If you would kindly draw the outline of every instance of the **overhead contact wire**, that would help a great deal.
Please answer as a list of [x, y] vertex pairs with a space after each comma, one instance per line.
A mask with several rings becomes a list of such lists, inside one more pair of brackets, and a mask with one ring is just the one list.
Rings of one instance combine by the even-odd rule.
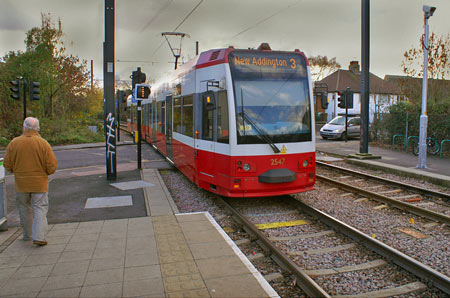
[[[177, 27], [172, 30], [172, 31], [176, 31], [192, 14], [202, 3], [205, 0], [200, 0], [200, 1], [186, 16]], [[152, 56], [161, 48], [164, 43], [164, 40], [155, 50], [152, 54]]]

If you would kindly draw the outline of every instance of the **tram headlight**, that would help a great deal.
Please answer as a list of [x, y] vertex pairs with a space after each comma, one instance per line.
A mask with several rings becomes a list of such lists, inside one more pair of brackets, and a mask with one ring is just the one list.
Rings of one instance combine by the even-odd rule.
[[302, 164], [303, 167], [307, 167], [309, 164], [310, 163], [306, 160], [304, 160]]
[[236, 173], [255, 173], [257, 169], [257, 168], [256, 164], [250, 161], [246, 160], [237, 160], [236, 163]]

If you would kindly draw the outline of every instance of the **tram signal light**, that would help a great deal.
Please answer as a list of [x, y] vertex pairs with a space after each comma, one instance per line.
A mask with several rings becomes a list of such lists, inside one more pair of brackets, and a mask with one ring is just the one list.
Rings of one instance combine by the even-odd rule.
[[29, 90], [30, 100], [40, 100], [40, 82], [36, 82], [30, 81], [29, 84]]
[[15, 100], [20, 100], [20, 80], [18, 79], [16, 80], [10, 81], [10, 84], [13, 86], [9, 89], [12, 91], [11, 98], [13, 98]]
[[140, 100], [141, 99], [147, 99], [149, 96], [151, 92], [150, 87], [146, 85], [139, 85], [139, 83], [136, 87], [136, 99]]

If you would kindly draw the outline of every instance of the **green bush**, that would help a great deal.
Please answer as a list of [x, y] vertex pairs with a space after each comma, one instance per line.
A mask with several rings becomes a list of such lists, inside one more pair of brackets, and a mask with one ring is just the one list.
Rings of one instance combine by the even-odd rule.
[[[387, 144], [392, 144], [392, 139], [394, 135], [402, 134], [404, 136], [407, 128], [407, 136], [418, 136], [420, 127], [420, 116], [421, 112], [417, 106], [407, 102], [401, 102], [390, 107], [390, 113], [382, 114], [377, 114], [371, 126], [371, 133], [372, 139], [380, 143]], [[450, 117], [446, 114], [441, 114], [445, 110], [446, 102], [441, 105], [431, 105], [428, 111], [427, 137], [433, 137], [439, 140], [450, 139]], [[400, 138], [398, 140], [400, 144], [404, 138]]]
[[83, 143], [104, 142], [103, 130], [97, 129], [98, 133], [93, 133], [87, 126], [97, 126], [99, 129], [98, 123], [94, 120], [74, 120], [52, 119], [53, 120], [43, 119], [40, 123], [41, 130], [40, 132], [41, 136], [47, 140], [51, 145], [55, 145], [76, 144]]

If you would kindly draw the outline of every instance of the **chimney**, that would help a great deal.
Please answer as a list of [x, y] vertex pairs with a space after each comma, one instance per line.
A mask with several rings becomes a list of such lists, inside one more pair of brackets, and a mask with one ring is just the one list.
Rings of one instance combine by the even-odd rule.
[[360, 72], [359, 64], [358, 61], [351, 61], [349, 66], [349, 70], [355, 74], [359, 74]]

